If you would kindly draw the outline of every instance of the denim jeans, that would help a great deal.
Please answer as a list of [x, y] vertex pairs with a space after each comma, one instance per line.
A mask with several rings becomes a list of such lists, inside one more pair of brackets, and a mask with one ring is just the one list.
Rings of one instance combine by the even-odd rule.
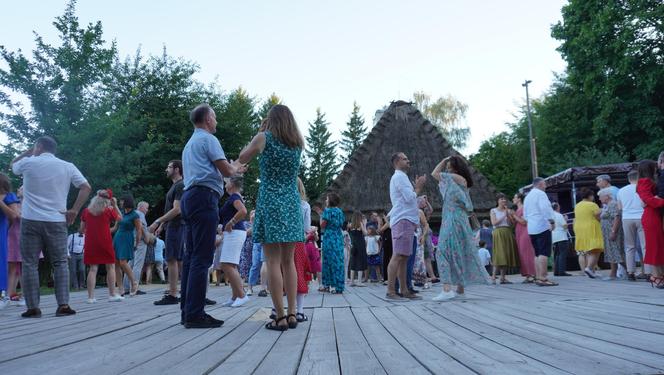
[[567, 240], [561, 241], [553, 243], [553, 251], [555, 259], [555, 264], [554, 275], [562, 275], [566, 273], [566, 268], [567, 258], [570, 242]]
[[258, 285], [259, 283], [260, 272], [263, 260], [262, 251], [263, 253], [262, 245], [259, 243], [253, 243], [252, 252], [252, 260], [251, 267], [249, 273], [249, 285], [252, 286]]
[[181, 202], [181, 214], [185, 224], [185, 250], [181, 280], [181, 312], [183, 321], [191, 321], [203, 318], [205, 314], [204, 309], [207, 284], [208, 270], [212, 264], [215, 250], [215, 240], [216, 230], [219, 219], [218, 207], [219, 195], [216, 191], [205, 187], [194, 186], [184, 192]]

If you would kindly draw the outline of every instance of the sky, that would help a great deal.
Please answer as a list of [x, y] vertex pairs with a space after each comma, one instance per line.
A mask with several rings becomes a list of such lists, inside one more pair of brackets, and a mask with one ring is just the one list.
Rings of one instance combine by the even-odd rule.
[[[201, 68], [195, 77], [204, 82], [216, 81], [228, 92], [240, 86], [261, 100], [274, 92], [291, 108], [303, 133], [319, 107], [326, 115], [334, 138], [339, 140], [356, 100], [369, 128], [376, 111], [395, 100], [410, 100], [415, 91], [424, 91], [434, 98], [450, 94], [469, 106], [465, 124], [472, 130], [468, 146], [460, 151], [467, 155], [477, 151], [481, 142], [506, 129], [505, 123], [513, 120], [513, 114], [525, 100], [524, 80], [531, 80], [530, 98], [543, 96], [551, 84], [555, 73], [564, 71], [565, 63], [555, 49], [560, 44], [550, 36], [550, 27], [561, 19], [560, 10], [566, 0], [426, 0], [406, 2], [389, 0], [373, 1], [176, 1], [80, 0], [76, 7], [81, 25], [101, 20], [106, 41], [115, 40], [121, 56], [133, 55], [139, 47], [144, 54], [160, 54], [164, 46], [170, 55], [197, 62]], [[4, 4], [0, 17], [0, 44], [11, 50], [32, 51], [35, 31], [51, 44], [59, 42], [52, 21], [65, 10], [65, 1], [21, 0]]]

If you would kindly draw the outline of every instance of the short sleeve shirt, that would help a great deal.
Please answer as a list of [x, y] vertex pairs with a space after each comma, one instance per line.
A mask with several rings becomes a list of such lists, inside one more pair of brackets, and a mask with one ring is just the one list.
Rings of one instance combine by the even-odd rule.
[[183, 150], [182, 155], [184, 178], [184, 190], [188, 190], [195, 186], [201, 186], [206, 187], [215, 191], [222, 197], [224, 189], [223, 177], [217, 168], [214, 162], [218, 160], [226, 160], [225, 154], [218, 139], [213, 135], [202, 129], [196, 128]]
[[[184, 190], [184, 180], [180, 180], [174, 183], [173, 183], [166, 196], [166, 201], [164, 207], [164, 214], [172, 209], [174, 205], [174, 201], [180, 201], [182, 197]], [[167, 225], [173, 227], [179, 227], [182, 223], [182, 218], [179, 214], [171, 220], [167, 222]]]
[[14, 174], [23, 176], [24, 195], [22, 205], [22, 219], [49, 222], [65, 222], [66, 218], [62, 212], [66, 212], [67, 197], [71, 184], [78, 188], [88, 182], [79, 170], [71, 163], [62, 160], [49, 153], [43, 153], [37, 156], [23, 158], [13, 164], [12, 169]]
[[[234, 216], [237, 212], [237, 210], [234, 206], [234, 202], [237, 201], [244, 203], [241, 196], [239, 194], [235, 193], [228, 198], [220, 210], [220, 214], [221, 224], [225, 226]], [[239, 220], [233, 227], [233, 229], [240, 230], [246, 230], [245, 224], [245, 220]]]

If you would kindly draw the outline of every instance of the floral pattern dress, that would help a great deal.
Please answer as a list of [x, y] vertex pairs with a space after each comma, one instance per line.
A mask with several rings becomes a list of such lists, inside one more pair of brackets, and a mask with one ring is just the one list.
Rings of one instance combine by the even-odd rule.
[[342, 228], [345, 218], [343, 212], [337, 207], [325, 209], [322, 215], [322, 220], [326, 221], [326, 225], [322, 240], [322, 250], [323, 254], [322, 267], [322, 277], [323, 285], [333, 288], [338, 292], [342, 292], [345, 286], [344, 267], [344, 241], [342, 232]]
[[471, 228], [468, 219], [468, 213], [473, 211], [473, 206], [467, 188], [458, 185], [449, 173], [441, 173], [439, 188], [443, 203], [441, 221], [441, 226], [438, 244], [438, 264], [441, 282], [445, 284], [465, 285], [474, 284], [489, 284], [489, 276], [478, 257]]
[[[238, 270], [242, 279], [247, 280], [251, 266], [252, 262], [252, 256], [253, 242], [252, 235], [248, 234], [243, 245], [243, 246], [238, 267]], [[248, 230], [254, 226], [250, 223], [245, 221], [245, 230]]]
[[622, 227], [620, 227], [615, 240], [611, 242], [610, 237], [613, 225], [614, 219], [621, 213], [617, 202], [612, 200], [612, 201], [602, 207], [600, 218], [601, 228], [604, 240], [604, 261], [611, 263], [620, 263], [625, 261], [624, 256], [624, 236]]
[[257, 200], [253, 233], [254, 242], [265, 244], [276, 243], [304, 242], [304, 233], [302, 217], [300, 210], [300, 197], [297, 187], [297, 180], [300, 164], [301, 149], [288, 147], [275, 138], [270, 131], [265, 131], [266, 142], [265, 147], [259, 158], [260, 182]]

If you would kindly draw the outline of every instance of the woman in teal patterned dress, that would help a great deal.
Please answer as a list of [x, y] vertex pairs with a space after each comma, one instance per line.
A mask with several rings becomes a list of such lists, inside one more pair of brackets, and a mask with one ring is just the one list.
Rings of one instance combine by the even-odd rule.
[[326, 207], [321, 216], [321, 227], [324, 231], [322, 239], [322, 284], [329, 289], [331, 293], [343, 293], [345, 284], [344, 265], [344, 242], [342, 230], [345, 219], [344, 213], [338, 207], [341, 198], [335, 193], [329, 193], [326, 199]]
[[[266, 325], [267, 329], [283, 331], [297, 326], [296, 311], [297, 276], [294, 261], [294, 251], [296, 242], [304, 242], [304, 232], [300, 204], [300, 197], [297, 186], [297, 178], [300, 166], [300, 156], [304, 146], [304, 140], [289, 108], [283, 105], [276, 105], [271, 108], [261, 126], [260, 132], [254, 137], [249, 145], [240, 153], [239, 160], [242, 164], [248, 163], [256, 154], [260, 153], [259, 163], [260, 179], [253, 231], [254, 242], [262, 243], [267, 266], [268, 283], [276, 315], [275, 319]], [[288, 303], [288, 313], [284, 314], [282, 293], [286, 291]]]
[[[464, 286], [471, 284], [489, 284], [489, 276], [479, 259], [467, 215], [473, 211], [473, 206], [467, 189], [472, 186], [472, 178], [464, 160], [458, 156], [451, 156], [438, 163], [432, 174], [439, 182], [439, 187], [442, 198], [441, 226], [438, 245], [439, 252], [438, 261], [440, 279], [443, 284], [443, 291], [432, 300], [437, 301], [443, 301], [464, 296]], [[457, 285], [456, 294], [451, 289], [451, 285]]]

